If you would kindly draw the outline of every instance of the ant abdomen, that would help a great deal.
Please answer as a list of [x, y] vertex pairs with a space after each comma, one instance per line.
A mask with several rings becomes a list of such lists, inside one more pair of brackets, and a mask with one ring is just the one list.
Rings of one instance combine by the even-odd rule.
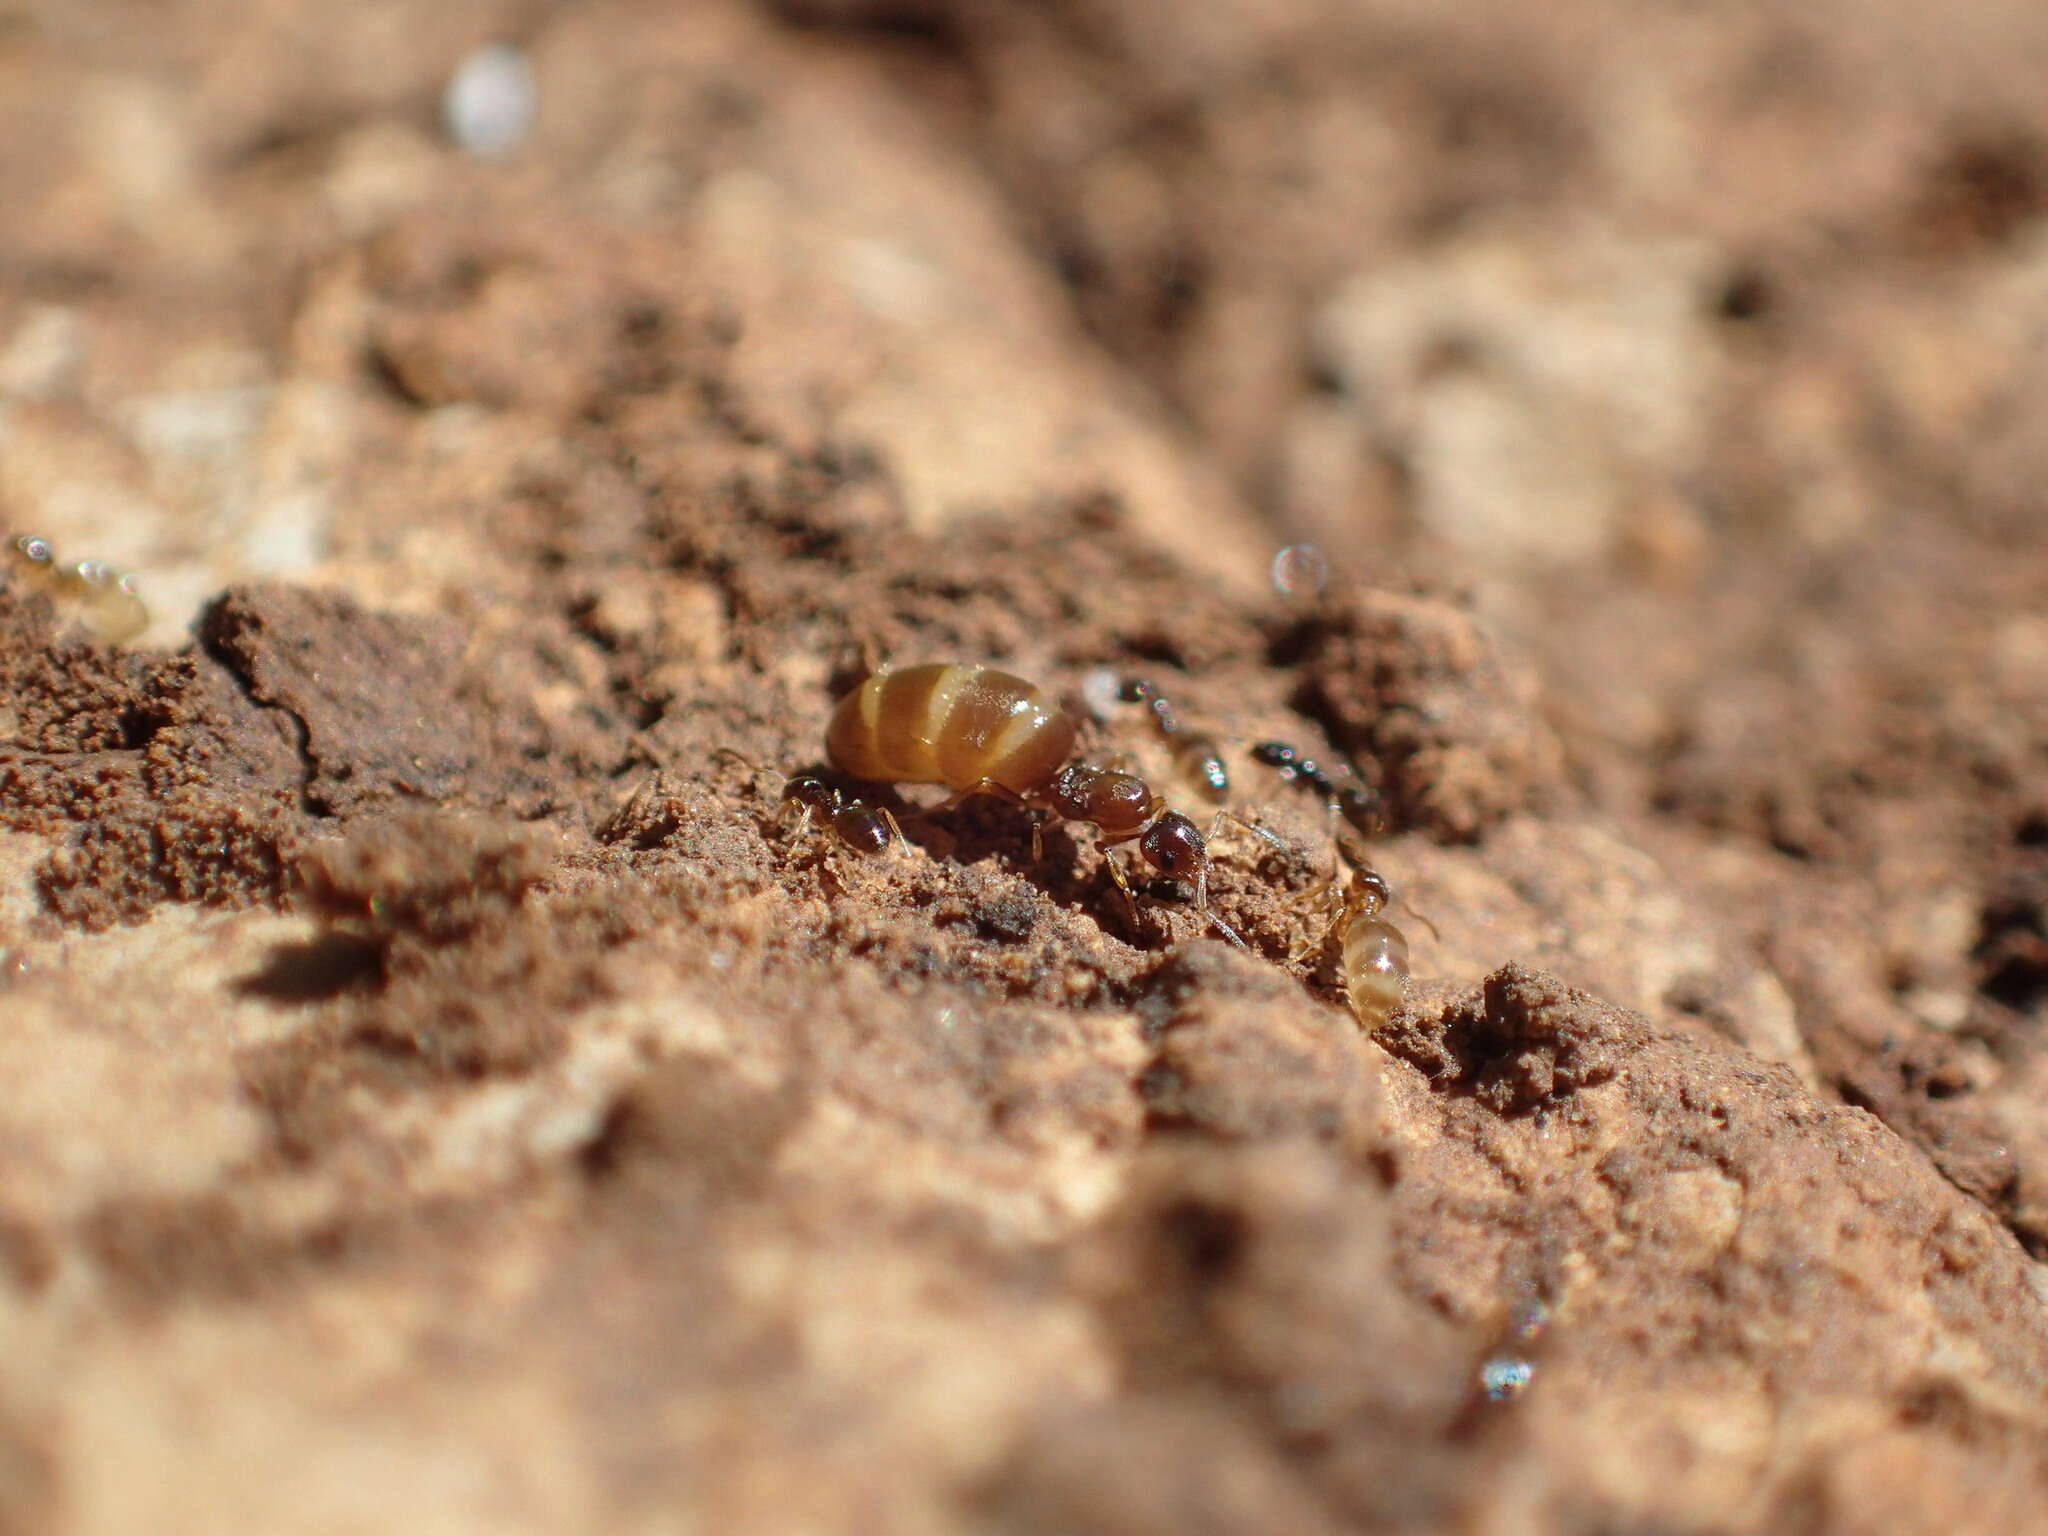
[[1020, 799], [1044, 788], [1069, 756], [1077, 733], [1073, 722], [1032, 682], [996, 669], [964, 664], [930, 663], [874, 674], [837, 704], [828, 727], [826, 748], [833, 765], [852, 777], [878, 782], [937, 783], [958, 791], [989, 787]]
[[1383, 915], [1393, 899], [1392, 887], [1365, 859], [1364, 850], [1354, 841], [1341, 835], [1338, 840], [1339, 859], [1352, 865], [1350, 876], [1340, 888], [1336, 875], [1304, 894], [1304, 900], [1322, 905], [1331, 915], [1321, 937], [1297, 947], [1290, 959], [1299, 961], [1336, 940], [1338, 970], [1349, 1006], [1360, 1027], [1369, 1030], [1383, 1026], [1402, 1005], [1410, 972], [1409, 944], [1405, 933]]
[[869, 855], [885, 852], [898, 838], [892, 815], [886, 809], [867, 806], [861, 802], [855, 801], [841, 807], [832, 817], [833, 830], [842, 843], [857, 853]]
[[1362, 1028], [1371, 1029], [1384, 1025], [1402, 1003], [1410, 970], [1408, 941], [1400, 929], [1379, 916], [1353, 918], [1345, 928], [1341, 950], [1341, 970], [1348, 1000], [1354, 1015]]
[[1111, 838], [1127, 838], [1137, 834], [1158, 809], [1158, 798], [1143, 779], [1125, 772], [1077, 764], [1062, 769], [1045, 789], [1045, 802], [1055, 815], [1068, 820], [1093, 823]]

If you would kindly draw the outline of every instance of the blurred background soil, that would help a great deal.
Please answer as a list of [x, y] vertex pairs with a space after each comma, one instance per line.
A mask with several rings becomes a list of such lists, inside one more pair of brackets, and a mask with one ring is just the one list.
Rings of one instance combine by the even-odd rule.
[[[706, 0], [0, 1], [0, 528], [136, 573], [154, 621], [119, 647], [17, 559], [0, 598], [0, 1531], [1632, 1532], [2028, 1530], [2048, 1505], [2048, 136], [2048, 10], [2010, 0], [1677, 6], [1388, 0]], [[1159, 738], [1102, 680], [1143, 674], [1227, 746], [1238, 805], [1288, 844], [1218, 833], [1213, 899], [1252, 952], [1229, 951], [1171, 890], [1123, 906], [1088, 830], [1053, 828], [1042, 860], [1010, 807], [888, 791], [910, 846], [871, 860], [775, 821], [781, 774], [818, 765], [830, 703], [875, 661], [987, 661], [1039, 680], [1083, 718], [1087, 753], [1125, 756], [1194, 810]], [[1315, 799], [1244, 755], [1266, 737], [1357, 768], [1388, 808], [1377, 858], [1416, 951], [1407, 1008], [1361, 1033], [1304, 902], [1331, 854]], [[1328, 560], [1327, 588], [1275, 593], [1268, 562], [1304, 542]]]

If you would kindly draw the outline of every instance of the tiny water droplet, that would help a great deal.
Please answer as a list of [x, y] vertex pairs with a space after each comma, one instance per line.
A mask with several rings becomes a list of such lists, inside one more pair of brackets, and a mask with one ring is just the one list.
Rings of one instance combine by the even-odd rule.
[[532, 132], [538, 110], [538, 92], [534, 69], [527, 55], [515, 45], [501, 42], [483, 45], [466, 56], [449, 81], [441, 106], [446, 133], [461, 149], [481, 159], [497, 159], [516, 149]]
[[1114, 717], [1120, 698], [1121, 680], [1113, 668], [1099, 667], [1089, 671], [1082, 677], [1081, 690], [1084, 703], [1097, 719], [1106, 721]]
[[1506, 1401], [1520, 1396], [1533, 1381], [1534, 1367], [1533, 1362], [1514, 1356], [1496, 1356], [1486, 1361], [1479, 1372], [1482, 1391], [1489, 1400], [1497, 1402]]
[[1539, 1340], [1548, 1328], [1551, 1316], [1549, 1304], [1540, 1298], [1531, 1298], [1516, 1305], [1510, 1313], [1508, 1336], [1518, 1343], [1530, 1344]]
[[1321, 595], [1328, 581], [1329, 567], [1327, 559], [1318, 547], [1312, 544], [1293, 544], [1281, 547], [1273, 557], [1270, 574], [1273, 588], [1278, 595], [1287, 601], [1304, 603], [1312, 601]]

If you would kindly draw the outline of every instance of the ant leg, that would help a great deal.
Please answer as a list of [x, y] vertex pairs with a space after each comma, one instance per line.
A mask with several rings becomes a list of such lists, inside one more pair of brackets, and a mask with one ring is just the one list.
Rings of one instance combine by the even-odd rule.
[[1135, 922], [1138, 916], [1138, 908], [1135, 894], [1126, 874], [1113, 853], [1105, 846], [1103, 850], [1103, 858], [1114, 881], [1126, 900], [1132, 920]]
[[1043, 829], [1049, 817], [1048, 811], [1029, 797], [996, 780], [982, 778], [951, 796], [933, 810], [941, 812], [953, 809], [975, 796], [984, 795], [996, 798], [1025, 811], [1031, 840], [1032, 862], [1036, 865], [1044, 860]]
[[942, 812], [956, 808], [967, 800], [978, 795], [986, 795], [1003, 800], [1012, 805], [1029, 808], [1030, 802], [1027, 797], [1006, 785], [992, 779], [983, 778], [958, 791], [934, 810]]
[[954, 794], [934, 810], [942, 812], [950, 810], [978, 795], [988, 795], [1025, 810], [1028, 814], [1032, 848], [1032, 859], [1035, 864], [1043, 860], [1043, 827], [1046, 813], [1023, 794], [993, 779], [983, 778]]
[[1208, 872], [1205, 864], [1198, 872], [1196, 881], [1197, 907], [1222, 936], [1242, 951], [1249, 953], [1249, 947], [1240, 935], [1217, 913], [1210, 906], [1208, 901], [1207, 878]]
[[896, 819], [887, 807], [877, 806], [872, 809], [886, 825], [891, 837], [890, 848], [907, 845], [907, 841]]
[[864, 678], [876, 676], [889, 670], [889, 665], [880, 658], [878, 646], [872, 635], [864, 632], [856, 637], [856, 659]]
[[768, 771], [741, 752], [729, 747], [717, 747], [710, 754], [711, 761], [715, 763], [722, 759], [735, 762], [744, 767], [754, 779], [749, 792], [759, 793], [761, 779]]
[[1298, 941], [1290, 948], [1289, 963], [1296, 964], [1323, 949], [1345, 916], [1346, 894], [1340, 887], [1338, 874], [1334, 873], [1286, 899], [1284, 907], [1318, 909], [1324, 922], [1314, 938]]
[[1228, 821], [1256, 836], [1278, 851], [1288, 854], [1299, 852], [1292, 844], [1269, 829], [1229, 809], [1219, 809], [1213, 814], [1209, 835], [1212, 840], [1224, 822]]
[[1402, 896], [1398, 899], [1402, 908], [1411, 916], [1426, 927], [1435, 941], [1441, 943], [1441, 935], [1434, 922], [1413, 905], [1406, 897]]
[[1297, 964], [1323, 951], [1330, 943], [1346, 919], [1346, 913], [1340, 908], [1323, 926], [1314, 938], [1298, 942], [1289, 949], [1288, 964]]
[[892, 814], [884, 807], [873, 807], [855, 799], [833, 813], [830, 826], [843, 846], [862, 856], [884, 855], [903, 840]]
[[1340, 878], [1343, 866], [1347, 858], [1355, 865], [1362, 867], [1368, 862], [1363, 844], [1354, 838], [1347, 838], [1345, 831], [1339, 825], [1341, 811], [1333, 798], [1326, 803], [1327, 819], [1326, 830], [1332, 844], [1332, 884]]
[[1212, 909], [1204, 908], [1205, 915], [1218, 932], [1235, 947], [1248, 954], [1251, 952], [1248, 944], [1221, 916]]
[[1282, 905], [1289, 907], [1301, 907], [1320, 905], [1326, 908], [1332, 904], [1331, 895], [1337, 890], [1339, 882], [1336, 876], [1332, 875], [1287, 897]]

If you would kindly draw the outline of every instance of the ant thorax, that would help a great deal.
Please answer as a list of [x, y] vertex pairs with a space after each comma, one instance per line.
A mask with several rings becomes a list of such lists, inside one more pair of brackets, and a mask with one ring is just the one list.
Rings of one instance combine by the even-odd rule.
[[1096, 824], [1111, 837], [1127, 837], [1137, 834], [1154, 813], [1159, 801], [1146, 781], [1132, 774], [1076, 762], [1060, 770], [1043, 795], [1048, 808], [1063, 819]]

